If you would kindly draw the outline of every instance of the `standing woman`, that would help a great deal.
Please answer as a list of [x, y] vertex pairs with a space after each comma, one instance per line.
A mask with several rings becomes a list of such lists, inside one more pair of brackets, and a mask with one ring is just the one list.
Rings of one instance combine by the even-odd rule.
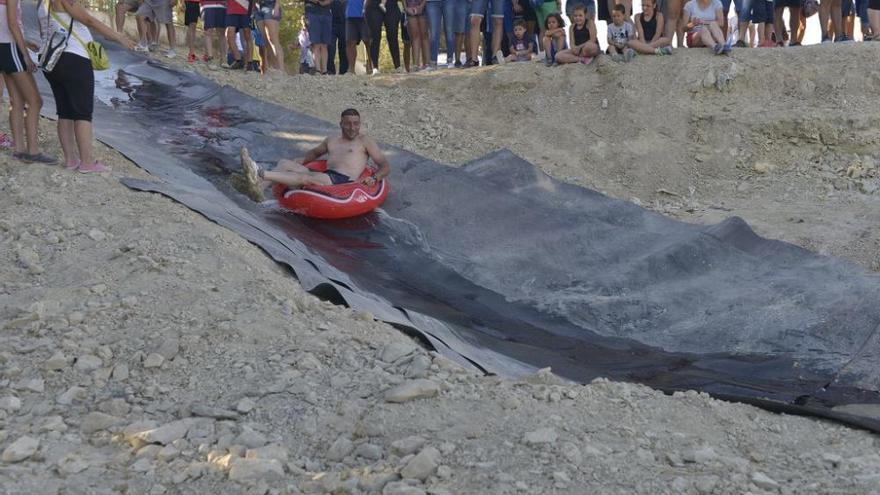
[[286, 73], [284, 58], [284, 54], [281, 43], [279, 29], [282, 13], [280, 0], [258, 0], [256, 9], [254, 15], [257, 27], [261, 34], [266, 45], [266, 52], [268, 56], [265, 65], [271, 69]]
[[13, 137], [14, 150], [13, 157], [21, 161], [54, 164], [57, 160], [39, 151], [37, 130], [42, 101], [33, 76], [35, 67], [27, 52], [27, 47], [36, 48], [35, 43], [26, 43], [22, 34], [21, 8], [18, 0], [0, 0], [0, 11], [3, 15], [0, 21], [0, 69], [9, 92], [11, 104], [9, 114], [10, 127]]
[[75, 0], [46, 0], [39, 3], [38, 20], [45, 43], [51, 34], [60, 29], [71, 30], [68, 43], [53, 69], [44, 73], [53, 93], [57, 110], [57, 130], [67, 169], [78, 169], [81, 173], [110, 171], [105, 165], [95, 160], [93, 153], [92, 117], [94, 105], [94, 75], [90, 58], [84, 45], [93, 40], [89, 29], [94, 29], [107, 39], [114, 40], [128, 49], [134, 49], [134, 42], [93, 17]]
[[[412, 63], [416, 70], [425, 70], [429, 67], [428, 62], [430, 49], [429, 44], [426, 19], [425, 10], [427, 4], [425, 0], [405, 0], [406, 25], [412, 45], [413, 59]], [[434, 65], [436, 68], [436, 54], [434, 60]]]
[[394, 67], [397, 72], [401, 72], [399, 36], [399, 28], [401, 21], [401, 12], [397, 0], [387, 0], [383, 10], [380, 0], [367, 0], [365, 11], [369, 31], [372, 37], [369, 52], [374, 74], [378, 72], [379, 66], [379, 55], [381, 43], [381, 31], [384, 23], [386, 36]]

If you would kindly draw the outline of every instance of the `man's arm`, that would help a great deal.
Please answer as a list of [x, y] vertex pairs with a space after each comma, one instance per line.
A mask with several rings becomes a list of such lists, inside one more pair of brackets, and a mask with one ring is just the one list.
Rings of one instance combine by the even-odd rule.
[[328, 152], [328, 139], [330, 138], [325, 138], [318, 146], [308, 151], [305, 156], [300, 159], [299, 163], [303, 165], [317, 159]]
[[[374, 180], [373, 182], [377, 182], [390, 175], [391, 171], [390, 165], [387, 160], [384, 154], [377, 144], [372, 138], [366, 137], [364, 140], [365, 147], [368, 155], [379, 168], [373, 176]], [[369, 181], [364, 183], [370, 183]]]

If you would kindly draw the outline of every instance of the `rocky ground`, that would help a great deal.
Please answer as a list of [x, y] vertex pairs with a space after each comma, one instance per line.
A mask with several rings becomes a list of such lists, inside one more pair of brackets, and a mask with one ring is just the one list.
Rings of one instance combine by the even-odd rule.
[[[875, 435], [815, 419], [779, 415], [689, 392], [666, 396], [642, 386], [600, 380], [586, 385], [565, 384], [546, 371], [521, 380], [474, 375], [425, 349], [399, 331], [359, 313], [321, 301], [304, 292], [289, 274], [244, 240], [164, 197], [129, 191], [116, 178], [147, 175], [113, 150], [99, 145], [99, 156], [114, 167], [112, 175], [90, 176], [39, 165], [24, 165], [0, 154], [0, 478], [0, 493], [262, 493], [519, 493], [880, 494], [880, 439]], [[527, 65], [413, 76], [265, 78], [196, 66], [195, 71], [333, 122], [343, 106], [358, 106], [366, 116], [367, 130], [383, 140], [456, 165], [498, 147], [509, 147], [559, 178], [634, 200], [679, 218], [707, 223], [732, 214], [743, 216], [763, 234], [848, 258], [870, 269], [878, 268], [876, 194], [878, 126], [869, 110], [876, 99], [880, 77], [872, 68], [880, 57], [880, 44], [743, 51], [726, 60], [694, 52], [658, 59], [643, 57], [625, 66], [599, 60], [595, 66], [547, 69]], [[52, 122], [41, 122], [41, 141], [48, 152], [60, 155]]]

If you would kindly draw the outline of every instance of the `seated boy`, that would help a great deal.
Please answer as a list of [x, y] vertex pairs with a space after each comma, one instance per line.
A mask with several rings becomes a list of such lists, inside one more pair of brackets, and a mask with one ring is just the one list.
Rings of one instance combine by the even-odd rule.
[[533, 39], [526, 37], [526, 25], [524, 20], [519, 19], [514, 22], [513, 33], [510, 39], [510, 54], [506, 57], [499, 58], [499, 62], [503, 63], [508, 62], [516, 62], [531, 61], [534, 47]]
[[612, 55], [612, 60], [617, 61], [630, 61], [635, 55], [635, 51], [627, 46], [629, 41], [635, 37], [634, 28], [632, 24], [626, 20], [626, 7], [622, 4], [615, 4], [611, 14], [612, 22], [607, 28], [608, 54]]

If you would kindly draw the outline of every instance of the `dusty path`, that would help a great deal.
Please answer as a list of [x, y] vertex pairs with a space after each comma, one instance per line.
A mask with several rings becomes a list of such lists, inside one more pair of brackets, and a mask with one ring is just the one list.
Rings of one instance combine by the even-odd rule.
[[[601, 381], [584, 386], [563, 385], [545, 372], [524, 381], [470, 375], [422, 348], [395, 329], [306, 295], [291, 276], [242, 239], [163, 197], [129, 191], [115, 180], [119, 176], [147, 176], [116, 153], [102, 147], [99, 155], [115, 167], [111, 176], [93, 177], [0, 159], [0, 459], [0, 493], [573, 493], [878, 493], [880, 489], [880, 441], [876, 436], [818, 420], [775, 415], [747, 406], [718, 402], [695, 392], [668, 397], [640, 386]], [[643, 57], [626, 66], [542, 68], [518, 66], [428, 77], [334, 78], [301, 77], [268, 82], [240, 74], [210, 70], [211, 76], [332, 122], [344, 104], [362, 108], [370, 131], [385, 141], [457, 164], [504, 145], [560, 176], [692, 221], [714, 221], [730, 214], [741, 215], [762, 232], [877, 269], [877, 195], [863, 193], [876, 181], [878, 127], [864, 110], [876, 101], [880, 75], [845, 68], [875, 66], [880, 53], [870, 45], [748, 52], [728, 60], [689, 52], [659, 61]], [[708, 72], [729, 71], [734, 62], [738, 70], [723, 92], [708, 84]], [[59, 153], [52, 122], [43, 121], [41, 138], [51, 152]], [[523, 132], [521, 121], [534, 122], [539, 131]], [[754, 163], [770, 164], [762, 174]]]

